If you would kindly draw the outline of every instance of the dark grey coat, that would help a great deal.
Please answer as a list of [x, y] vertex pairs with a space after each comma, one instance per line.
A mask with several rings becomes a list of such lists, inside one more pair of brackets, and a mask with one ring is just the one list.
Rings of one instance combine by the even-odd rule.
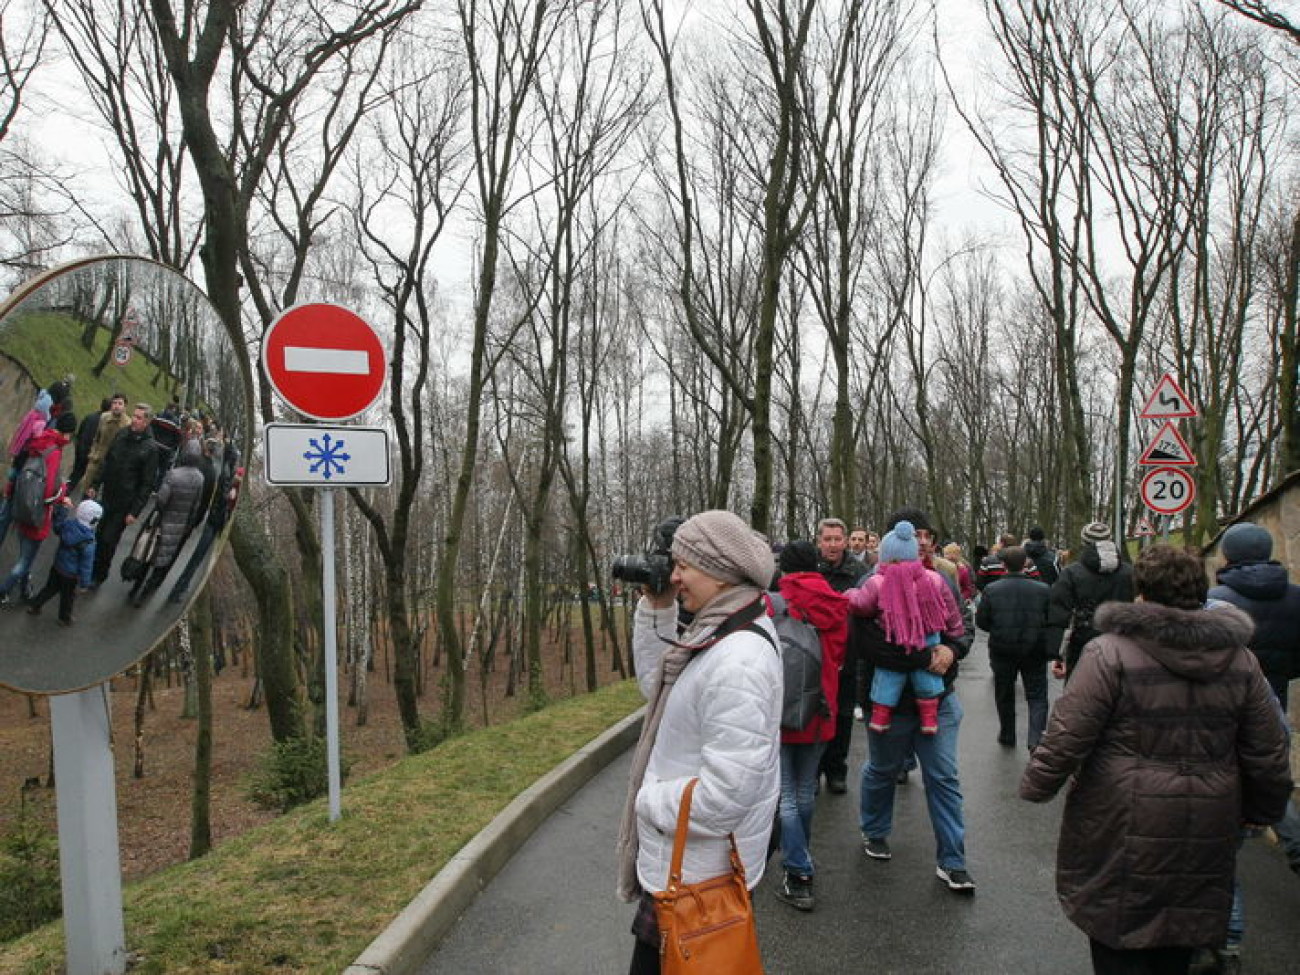
[[165, 568], [171, 565], [195, 521], [203, 499], [204, 475], [197, 465], [199, 460], [198, 451], [189, 449], [192, 443], [197, 449], [197, 443], [192, 441], [183, 450], [176, 466], [166, 474], [158, 492], [156, 502], [159, 513], [158, 538], [150, 565], [155, 568]]
[[1153, 603], [1109, 604], [1099, 608], [1095, 619], [1103, 634], [1089, 644], [1067, 689], [1054, 707], [1045, 739], [1033, 753], [1020, 784], [1021, 797], [1038, 802], [1049, 800], [1073, 777], [1064, 812], [1057, 858], [1057, 892], [1068, 918], [1092, 938], [1117, 949], [1183, 946], [1221, 946], [1226, 936], [1238, 833], [1242, 823], [1269, 824], [1282, 818], [1291, 789], [1287, 735], [1278, 704], [1247, 644], [1253, 630], [1249, 617], [1232, 607], [1185, 611]]

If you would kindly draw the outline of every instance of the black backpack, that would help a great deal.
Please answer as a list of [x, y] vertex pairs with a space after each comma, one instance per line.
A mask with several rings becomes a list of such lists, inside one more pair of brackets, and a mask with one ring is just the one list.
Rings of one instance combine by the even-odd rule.
[[780, 640], [779, 648], [783, 666], [783, 700], [781, 722], [782, 729], [797, 731], [806, 727], [815, 715], [830, 713], [821, 686], [822, 654], [820, 637], [816, 628], [806, 621], [792, 615], [784, 598], [771, 592], [769, 596], [773, 607], [773, 622]]
[[29, 455], [23, 462], [15, 479], [12, 496], [12, 517], [15, 522], [28, 527], [39, 528], [44, 524], [46, 508], [46, 457], [55, 448], [51, 446], [37, 454]]

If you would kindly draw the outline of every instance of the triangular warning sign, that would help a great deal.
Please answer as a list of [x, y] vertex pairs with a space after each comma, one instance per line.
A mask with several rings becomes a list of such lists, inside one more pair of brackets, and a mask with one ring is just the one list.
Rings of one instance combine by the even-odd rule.
[[1165, 373], [1162, 377], [1140, 413], [1142, 419], [1166, 419], [1189, 418], [1197, 416], [1198, 412], [1171, 373]]
[[1186, 442], [1171, 421], [1166, 421], [1146, 448], [1139, 461], [1139, 465], [1158, 466], [1196, 466], [1197, 462]]
[[1154, 536], [1156, 533], [1149, 519], [1144, 517], [1139, 520], [1136, 534], [1140, 537], [1145, 537]]

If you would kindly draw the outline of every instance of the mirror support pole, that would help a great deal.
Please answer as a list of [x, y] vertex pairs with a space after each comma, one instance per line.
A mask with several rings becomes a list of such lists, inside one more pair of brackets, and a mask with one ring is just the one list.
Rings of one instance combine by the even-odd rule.
[[323, 488], [320, 494], [322, 565], [323, 641], [325, 674], [329, 818], [331, 822], [337, 822], [341, 814], [340, 792], [341, 788], [339, 727], [336, 605], [335, 500], [335, 489]]
[[72, 975], [121, 975], [125, 970], [126, 959], [116, 794], [107, 683], [89, 689], [49, 698], [53, 736], [61, 878], [66, 950], [66, 971]]

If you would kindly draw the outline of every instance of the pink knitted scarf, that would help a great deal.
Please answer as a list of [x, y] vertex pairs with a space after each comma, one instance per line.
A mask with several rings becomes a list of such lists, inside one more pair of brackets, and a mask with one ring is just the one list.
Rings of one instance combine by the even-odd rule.
[[946, 621], [945, 609], [934, 588], [924, 577], [927, 571], [920, 561], [882, 563], [876, 571], [882, 578], [879, 603], [886, 638], [892, 643], [910, 650], [924, 648], [927, 634], [942, 631]]

